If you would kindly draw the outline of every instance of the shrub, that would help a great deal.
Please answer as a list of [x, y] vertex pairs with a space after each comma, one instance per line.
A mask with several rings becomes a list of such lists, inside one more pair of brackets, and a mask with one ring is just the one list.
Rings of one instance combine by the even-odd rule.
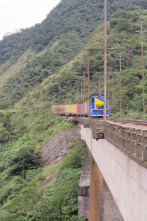
[[63, 170], [65, 168], [81, 168], [84, 156], [82, 153], [84, 152], [85, 143], [84, 145], [83, 143], [81, 144], [73, 150], [72, 150], [70, 154], [66, 156], [63, 160], [61, 168], [62, 166]]
[[23, 174], [23, 178], [25, 175], [26, 171], [32, 169], [36, 169], [40, 167], [41, 165], [41, 152], [35, 152], [35, 148], [31, 147], [27, 147], [20, 149], [16, 155], [11, 161], [9, 165], [10, 167], [11, 165], [10, 171], [10, 175], [16, 175]]
[[1, 127], [3, 128], [0, 128], [0, 143], [6, 143], [9, 139], [9, 135], [10, 135], [8, 131], [7, 131], [5, 127]]

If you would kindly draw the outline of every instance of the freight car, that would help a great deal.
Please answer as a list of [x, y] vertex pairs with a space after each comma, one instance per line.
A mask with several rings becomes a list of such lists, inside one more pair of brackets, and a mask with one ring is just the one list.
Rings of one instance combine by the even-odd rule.
[[[104, 95], [102, 94], [92, 94], [90, 97], [89, 102], [81, 104], [63, 105], [53, 105], [52, 107], [52, 111], [57, 114], [63, 115], [78, 116], [88, 116], [90, 110], [90, 116], [93, 117], [103, 117], [104, 115]], [[109, 116], [109, 112], [108, 107], [106, 102], [106, 115]]]

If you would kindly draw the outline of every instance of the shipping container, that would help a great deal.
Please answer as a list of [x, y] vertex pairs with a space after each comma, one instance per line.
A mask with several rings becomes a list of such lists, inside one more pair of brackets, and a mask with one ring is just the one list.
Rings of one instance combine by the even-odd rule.
[[84, 111], [84, 104], [81, 104], [81, 112], [83, 115]]
[[77, 113], [81, 113], [81, 104], [77, 104]]
[[77, 110], [78, 104], [75, 104], [75, 114], [77, 114]]
[[57, 112], [63, 114], [65, 111], [65, 105], [58, 105], [57, 110]]
[[69, 105], [65, 105], [65, 113], [69, 113]]
[[77, 110], [76, 111], [77, 107], [75, 103], [74, 105], [71, 106], [73, 106], [72, 109], [72, 114], [76, 114]]
[[89, 102], [85, 103], [84, 104], [84, 113], [89, 113]]
[[69, 105], [69, 113], [72, 113], [73, 107], [73, 105]]
[[52, 111], [55, 113], [57, 113], [57, 109], [58, 105], [52, 105]]

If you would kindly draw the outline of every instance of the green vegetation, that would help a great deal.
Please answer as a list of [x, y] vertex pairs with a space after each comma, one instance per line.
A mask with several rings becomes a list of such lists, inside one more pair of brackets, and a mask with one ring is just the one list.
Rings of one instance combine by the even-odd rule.
[[[95, 30], [95, 28], [103, 22], [103, 3], [99, 0], [95, 0], [81, 1], [77, 0], [73, 1], [62, 0], [60, 4], [52, 11], [42, 23], [36, 25], [30, 29], [22, 30], [18, 33], [5, 37], [0, 43], [0, 64], [4, 64], [4, 68], [0, 71], [0, 75], [5, 77], [7, 70], [10, 70], [10, 78], [6, 83], [3, 89], [3, 92], [0, 96], [0, 108], [3, 109], [12, 106], [26, 96], [27, 93], [40, 85], [44, 79], [49, 77], [49, 76], [59, 72], [62, 66], [67, 63], [78, 54], [83, 47], [88, 42], [90, 34]], [[115, 0], [108, 3], [108, 18], [110, 18], [113, 13], [119, 9], [126, 10], [134, 10], [144, 8], [146, 3], [145, 0], [133, 1], [135, 0], [127, 0], [123, 1]], [[115, 31], [120, 32], [124, 29], [128, 30], [130, 34], [135, 29], [131, 29], [126, 17], [122, 18], [123, 17], [120, 12], [120, 20], [115, 27]], [[28, 54], [25, 58], [25, 65], [23, 64], [21, 69], [12, 71], [10, 66], [13, 64], [19, 59], [22, 54], [24, 55], [29, 48], [36, 55]], [[116, 19], [115, 17], [111, 23], [112, 29], [115, 24]], [[78, 73], [82, 71], [82, 69], [77, 69]], [[115, 45], [120, 42], [119, 41], [115, 42]], [[97, 46], [101, 47], [101, 43]], [[86, 68], [84, 64], [84, 72]], [[136, 41], [134, 38], [132, 41]]]
[[[77, 0], [73, 1], [62, 0], [60, 4], [53, 10], [41, 24], [38, 24], [31, 28], [27, 29], [23, 29], [19, 32], [5, 37], [0, 43], [0, 65], [10, 59], [12, 63], [30, 47], [36, 50], [36, 52], [43, 50], [47, 45], [51, 46], [52, 43], [62, 38], [64, 38], [67, 33], [72, 33], [78, 36], [79, 40], [81, 39], [85, 41], [89, 36], [92, 31], [100, 24], [103, 19], [103, 2], [100, 0], [93, 0], [81, 1]], [[145, 0], [127, 0], [123, 1], [117, 0], [113, 0], [115, 1], [108, 2], [108, 18], [116, 11], [119, 9], [126, 10], [134, 10], [146, 7], [145, 6], [146, 2]], [[73, 47], [73, 52], [79, 49]]]
[[[83, 72], [86, 72], [87, 66], [87, 59], [86, 50], [81, 51], [73, 60], [74, 54], [71, 53], [73, 46], [73, 41], [75, 45], [77, 41], [73, 36], [68, 34], [69, 39], [66, 43], [66, 38], [55, 43], [52, 47], [40, 54], [39, 54], [29, 62], [29, 64], [25, 67], [12, 78], [7, 81], [0, 96], [0, 104], [1, 108], [11, 105], [13, 105], [25, 96], [28, 100], [33, 97], [33, 99], [40, 98], [44, 101], [46, 101], [56, 104], [77, 103], [81, 102], [81, 84], [83, 81]], [[122, 56], [124, 60], [122, 64], [122, 113], [124, 118], [142, 118], [142, 80], [141, 59], [140, 52], [129, 53], [127, 52], [122, 52]], [[146, 20], [147, 12], [145, 11], [139, 11], [131, 12], [119, 11], [112, 15], [110, 21], [108, 24], [108, 48], [133, 48], [140, 49], [140, 35], [134, 32], [140, 29], [140, 17], [143, 18], [144, 27], [146, 30], [147, 26]], [[119, 57], [119, 52], [108, 52], [108, 70], [109, 74], [108, 79], [108, 92], [109, 106], [111, 117], [119, 117], [119, 61], [117, 60]], [[91, 85], [91, 93], [97, 93], [99, 78], [101, 83], [101, 92], [103, 93], [103, 52], [90, 52], [90, 63], [91, 81], [96, 82]], [[91, 34], [90, 41], [86, 48], [103, 48], [103, 25], [101, 25]], [[145, 71], [145, 91], [146, 89], [147, 79], [146, 70]], [[144, 48], [146, 48], [147, 44], [146, 38], [144, 38]], [[87, 74], [85, 77], [85, 88], [87, 88]], [[86, 89], [85, 92], [85, 99], [88, 100], [88, 94]], [[144, 52], [144, 60], [146, 65], [147, 56]], [[128, 79], [132, 79], [132, 84]], [[3, 133], [7, 133], [7, 131], [3, 131]], [[96, 73], [101, 71], [101, 74]], [[147, 102], [147, 97], [144, 98]], [[145, 95], [146, 97], [147, 91], [146, 90]], [[33, 92], [29, 92], [32, 90], [33, 88]]]
[[[0, 213], [0, 220], [25, 220], [30, 221], [43, 220], [41, 221], [50, 220], [78, 220], [77, 213], [78, 208], [76, 191], [79, 181], [85, 148], [85, 144], [81, 143], [80, 139], [76, 139], [73, 137], [69, 137], [69, 143], [75, 144], [69, 154], [62, 156], [63, 160], [57, 164], [49, 167], [42, 168], [41, 150], [43, 145], [51, 138], [60, 131], [67, 130], [74, 126], [70, 120], [66, 120], [59, 116], [54, 115], [46, 103], [40, 102], [37, 106], [38, 99], [36, 98], [30, 102], [32, 103], [25, 102], [25, 106], [21, 105], [16, 111], [13, 110], [1, 111], [1, 122], [2, 128], [8, 129], [9, 136], [7, 140], [0, 142]], [[54, 180], [45, 186], [41, 185], [42, 181], [45, 179], [49, 179], [54, 176]], [[79, 220], [85, 220], [85, 218], [79, 218]]]
[[[122, 110], [123, 118], [134, 118], [142, 119], [142, 79], [141, 56], [141, 52], [128, 53], [130, 52], [122, 52], [122, 58], [124, 59], [122, 62], [122, 71], [121, 75], [122, 83]], [[63, 70], [60, 71], [61, 75], [53, 77], [52, 82], [48, 82], [48, 86], [42, 90], [43, 96], [49, 98], [49, 97], [53, 98], [54, 103], [64, 103], [67, 99], [67, 102], [76, 103], [81, 102], [81, 84], [83, 81], [83, 72], [86, 72], [87, 64], [87, 58], [86, 51], [82, 51], [70, 64], [70, 66], [66, 66]], [[134, 32], [140, 29], [140, 17], [142, 16], [144, 23], [144, 28], [147, 29], [146, 19], [147, 13], [145, 10], [142, 14], [140, 11], [133, 12], [129, 12], [119, 11], [114, 14], [108, 24], [108, 48], [140, 49], [141, 41], [140, 36]], [[111, 117], [119, 118], [119, 108], [120, 104], [119, 91], [120, 86], [119, 59], [119, 52], [108, 52], [108, 98], [109, 106]], [[90, 52], [90, 73], [91, 85], [90, 89], [91, 93], [98, 93], [99, 85], [99, 79], [100, 81], [100, 85], [101, 93], [103, 93], [103, 52]], [[103, 48], [103, 26], [101, 25], [95, 30], [91, 36], [88, 48]], [[145, 67], [145, 103], [147, 104], [147, 76], [146, 65]], [[87, 89], [88, 87], [87, 83], [88, 81], [86, 74], [85, 81], [85, 96], [86, 102], [88, 99], [88, 93]], [[144, 63], [146, 64], [147, 56], [146, 52], [144, 52]], [[144, 48], [146, 48], [147, 44], [146, 38], [144, 38]], [[147, 105], [146, 106], [146, 112], [147, 110]], [[125, 27], [129, 27], [128, 29]]]
[[[6, 37], [0, 43], [0, 79], [10, 76], [0, 93], [0, 220], [8, 221], [46, 221], [44, 220], [84, 221], [86, 217], [77, 217], [77, 199], [76, 190], [79, 180], [84, 152], [85, 145], [77, 138], [69, 137], [67, 146], [68, 154], [61, 155], [62, 161], [50, 166], [42, 167], [41, 151], [44, 144], [60, 131], [69, 130], [74, 126], [71, 121], [62, 117], [54, 115], [51, 111], [51, 104], [81, 103], [81, 84], [83, 81], [83, 73], [87, 72], [87, 48], [103, 48], [103, 6], [102, 1], [98, 0], [79, 1], [63, 0], [48, 16], [41, 24], [38, 24], [31, 29], [23, 30], [19, 33]], [[112, 17], [108, 23], [108, 48], [133, 48], [140, 49], [140, 35], [134, 32], [140, 29], [140, 18], [143, 17], [144, 29], [147, 29], [147, 11], [139, 10], [145, 6], [145, 0], [133, 1], [135, 0], [127, 0], [123, 1], [116, 0], [112, 1], [108, 1], [108, 18]], [[122, 112], [123, 118], [142, 118], [142, 88], [141, 57], [140, 52], [122, 52], [122, 71], [121, 75], [122, 85]], [[119, 104], [120, 100], [119, 95], [120, 81], [118, 52], [108, 52], [108, 101], [111, 117], [119, 117]], [[90, 89], [91, 93], [97, 93], [99, 88], [103, 94], [103, 52], [90, 52], [90, 76], [91, 84]], [[147, 55], [144, 51], [145, 77], [145, 102], [147, 105]], [[87, 74], [85, 74], [85, 101], [88, 101], [87, 80]], [[144, 38], [144, 48], [147, 49], [147, 38]], [[42, 184], [44, 180], [51, 181], [46, 185]], [[121, 8], [124, 11], [116, 11]], [[137, 10], [132, 12], [129, 10]]]
[[[50, 221], [59, 220], [76, 220], [73, 218], [77, 218], [77, 212], [78, 208], [77, 200], [76, 189], [78, 185], [83, 157], [84, 146], [82, 144], [77, 147], [72, 151], [71, 151], [69, 155], [65, 156], [62, 163], [59, 163], [59, 171], [56, 179], [50, 184], [45, 187], [40, 186], [33, 181], [29, 181], [27, 184], [25, 183], [17, 196], [3, 206], [4, 210], [6, 210], [10, 214], [5, 216], [5, 220], [34, 220], [43, 221], [52, 220]], [[37, 171], [37, 174], [32, 178], [37, 177], [37, 181], [39, 181], [39, 175], [40, 171]], [[81, 158], [79, 159], [78, 155], [81, 150]], [[71, 156], [73, 159], [72, 164], [70, 160]], [[78, 156], [78, 161], [76, 160]]]

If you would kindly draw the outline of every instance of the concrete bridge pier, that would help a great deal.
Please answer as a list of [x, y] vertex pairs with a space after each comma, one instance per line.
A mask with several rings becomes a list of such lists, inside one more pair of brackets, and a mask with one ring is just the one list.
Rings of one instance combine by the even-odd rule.
[[91, 155], [91, 167], [90, 184], [90, 190], [89, 207], [89, 221], [100, 221], [101, 207], [101, 201], [102, 183], [102, 176], [100, 170], [99, 170], [93, 157]]
[[96, 122], [82, 118], [78, 121], [81, 129], [81, 139], [85, 141], [86, 143], [92, 158], [91, 163], [90, 186], [89, 221], [98, 221], [96, 220], [105, 221], [147, 221], [147, 129], [141, 125], [140, 126], [132, 124], [127, 125], [108, 122], [105, 125], [103, 122]]
[[123, 221], [123, 219], [118, 208], [114, 199], [96, 163], [88, 148], [87, 148], [85, 152], [85, 157], [82, 170], [80, 181], [77, 191], [78, 199], [78, 204], [79, 210], [78, 212], [79, 216], [83, 215], [87, 216], [89, 221]]
[[123, 221], [123, 220], [122, 216], [110, 191], [95, 161], [93, 157], [91, 155], [91, 166], [90, 185], [89, 204], [89, 221]]

